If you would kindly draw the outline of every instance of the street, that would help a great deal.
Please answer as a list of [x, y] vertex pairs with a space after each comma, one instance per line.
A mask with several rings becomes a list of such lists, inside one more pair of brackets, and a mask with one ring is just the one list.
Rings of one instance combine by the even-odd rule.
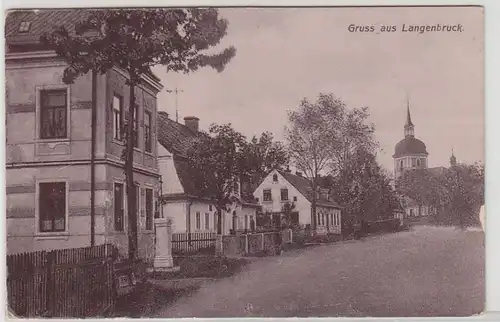
[[366, 317], [469, 316], [483, 311], [485, 297], [484, 292], [484, 236], [482, 232], [461, 231], [451, 228], [415, 227], [412, 231], [371, 237], [358, 241], [352, 241], [314, 247], [288, 252], [279, 257], [270, 257], [254, 260], [240, 273], [230, 278], [219, 280], [203, 286], [190, 297], [184, 297], [157, 313], [156, 317], [321, 317]]

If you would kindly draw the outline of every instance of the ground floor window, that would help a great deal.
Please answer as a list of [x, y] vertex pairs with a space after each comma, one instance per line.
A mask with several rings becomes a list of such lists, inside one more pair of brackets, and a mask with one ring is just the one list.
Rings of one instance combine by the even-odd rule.
[[201, 216], [200, 212], [196, 212], [196, 229], [199, 230], [201, 229]]
[[209, 230], [210, 228], [210, 226], [209, 213], [205, 213], [205, 230]]
[[121, 183], [115, 183], [114, 186], [114, 227], [115, 231], [123, 231], [124, 229], [124, 185]]
[[146, 216], [145, 229], [148, 230], [153, 230], [153, 190], [151, 189], [145, 189], [145, 206]]
[[66, 230], [66, 182], [46, 182], [44, 183], [39, 183], [39, 228], [40, 232], [61, 232]]

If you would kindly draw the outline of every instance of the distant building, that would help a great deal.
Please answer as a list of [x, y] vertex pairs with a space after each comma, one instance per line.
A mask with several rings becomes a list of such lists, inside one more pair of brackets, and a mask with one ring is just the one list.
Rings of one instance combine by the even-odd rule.
[[[414, 125], [411, 119], [409, 101], [407, 104], [407, 113], [406, 122], [404, 126], [404, 138], [395, 145], [395, 152], [393, 156], [394, 164], [394, 179], [396, 180], [400, 177], [407, 171], [418, 169], [424, 169], [436, 175], [442, 174], [448, 169], [444, 167], [440, 167], [428, 168], [428, 159], [429, 153], [427, 152], [425, 143], [415, 137]], [[406, 218], [426, 216], [433, 214], [434, 210], [427, 205], [421, 205], [409, 197], [405, 196], [402, 201], [402, 205], [404, 210], [404, 214]], [[450, 163], [452, 166], [456, 164], [456, 158], [453, 152], [450, 158]]]
[[[186, 153], [190, 142], [199, 135], [199, 119], [195, 117], [184, 117], [185, 124], [182, 124], [170, 119], [166, 112], [158, 112], [158, 164], [163, 181], [161, 192], [165, 203], [162, 210], [164, 216], [172, 219], [172, 232], [177, 233], [210, 232], [218, 232], [218, 218], [214, 200], [202, 192], [195, 184], [196, 174], [190, 167], [186, 158]], [[232, 231], [236, 232], [250, 230], [251, 222], [256, 220], [256, 213], [259, 205], [252, 201], [244, 199], [241, 194], [241, 187], [238, 187], [238, 193], [234, 197], [229, 211], [222, 214], [221, 233], [227, 235]]]
[[[90, 246], [91, 236], [91, 186], [91, 132], [92, 82], [96, 81], [97, 93], [95, 103], [97, 107], [95, 158], [95, 244], [112, 243], [117, 245], [121, 254], [126, 256], [128, 248], [128, 224], [124, 162], [120, 159], [124, 146], [121, 130], [129, 103], [129, 88], [126, 84], [127, 73], [116, 67], [93, 80], [91, 74], [81, 76], [71, 85], [64, 84], [62, 78], [66, 63], [53, 52], [42, 46], [39, 39], [43, 33], [52, 31], [54, 22], [64, 24], [70, 32], [74, 32], [74, 24], [84, 18], [88, 11], [77, 9], [73, 10], [60, 10], [20, 11], [8, 13], [5, 26], [6, 46], [6, 180], [7, 253], [13, 253]], [[134, 152], [134, 178], [138, 190], [138, 244], [140, 257], [150, 260], [154, 258], [154, 206], [159, 185], [159, 175], [156, 157], [156, 97], [162, 87], [155, 75], [151, 74], [143, 77], [143, 83], [136, 88], [136, 127], [138, 132]]]
[[[313, 227], [312, 216], [312, 202], [313, 196], [309, 181], [300, 173], [293, 174], [289, 171], [272, 170], [264, 179], [254, 192], [254, 197], [257, 198], [262, 206], [262, 212], [279, 219], [283, 211], [283, 206], [287, 203], [294, 205], [291, 215], [292, 224], [304, 227], [308, 226]], [[341, 211], [342, 207], [330, 198], [326, 189], [316, 193], [316, 231], [319, 233], [330, 233], [341, 234]]]

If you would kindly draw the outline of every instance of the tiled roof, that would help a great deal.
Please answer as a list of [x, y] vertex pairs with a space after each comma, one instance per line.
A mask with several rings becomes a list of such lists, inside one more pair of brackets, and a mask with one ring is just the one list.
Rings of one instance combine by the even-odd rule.
[[[55, 27], [64, 26], [70, 34], [74, 34], [76, 24], [84, 20], [94, 9], [58, 9], [56, 10], [46, 9], [40, 10], [14, 10], [7, 13], [5, 24], [5, 37], [7, 46], [20, 45], [40, 45], [40, 37], [46, 33], [52, 32]], [[28, 32], [20, 32], [19, 28], [22, 22], [27, 22], [31, 23]], [[158, 82], [161, 80], [150, 70], [148, 75]]]
[[[186, 160], [186, 154], [190, 144], [197, 136], [202, 135], [201, 132], [195, 132], [184, 125], [169, 119], [167, 112], [158, 112], [157, 131], [158, 142], [166, 149], [173, 154], [174, 165], [178, 176], [184, 190], [185, 194], [202, 198], [207, 198], [211, 197], [205, 194], [196, 187], [196, 172], [191, 168]], [[252, 206], [256, 205], [254, 201], [242, 198], [240, 202], [245, 205]]]
[[[312, 202], [312, 190], [308, 179], [302, 176], [292, 174], [292, 173], [284, 171], [279, 171], [280, 174], [301, 193], [305, 197], [306, 197], [308, 201]], [[325, 199], [322, 195], [316, 200], [316, 204], [320, 206], [328, 207], [333, 208], [342, 208], [339, 204], [331, 200]]]

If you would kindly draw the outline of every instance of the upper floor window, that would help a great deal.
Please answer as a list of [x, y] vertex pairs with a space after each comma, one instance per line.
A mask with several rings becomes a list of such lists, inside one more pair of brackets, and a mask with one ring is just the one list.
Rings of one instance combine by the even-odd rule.
[[272, 199], [272, 197], [271, 190], [264, 190], [263, 193], [263, 201], [271, 201]]
[[281, 200], [283, 201], [287, 201], [288, 199], [288, 189], [284, 188], [285, 189], [281, 189]]
[[297, 197], [295, 195], [293, 198], [293, 201], [297, 201]]
[[151, 131], [152, 125], [151, 118], [151, 114], [147, 109], [144, 113], [144, 130], [145, 150], [147, 152], [152, 152], [152, 135]]
[[138, 148], [139, 144], [138, 143], [139, 131], [138, 124], [139, 106], [136, 104], [134, 108], [133, 123], [133, 146], [136, 148]]
[[39, 198], [38, 202], [39, 212], [39, 232], [61, 232], [66, 230], [66, 217], [67, 213], [66, 208], [66, 182], [45, 182], [43, 183], [39, 183]]
[[25, 33], [29, 32], [31, 26], [31, 22], [29, 21], [22, 21], [19, 26], [19, 32], [21, 33]]
[[58, 139], [67, 138], [67, 112], [68, 108], [67, 103], [67, 89], [57, 89], [55, 90], [42, 90], [40, 93], [41, 102], [40, 107], [40, 139]]
[[115, 94], [113, 98], [113, 138], [117, 140], [121, 140], [122, 138], [122, 132], [123, 110], [123, 106], [122, 97], [118, 95]]
[[278, 182], [278, 176], [279, 175], [275, 174], [273, 176], [273, 182]]

